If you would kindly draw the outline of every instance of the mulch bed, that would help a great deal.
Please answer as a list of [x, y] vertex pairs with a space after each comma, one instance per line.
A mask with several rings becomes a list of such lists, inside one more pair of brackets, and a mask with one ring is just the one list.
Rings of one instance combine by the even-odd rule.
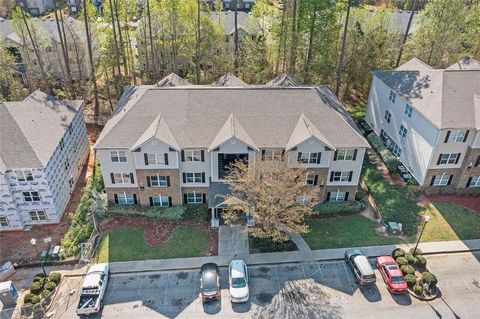
[[437, 202], [443, 202], [454, 203], [470, 209], [477, 212], [480, 212], [480, 197], [471, 196], [465, 195], [429, 195], [421, 194], [420, 199], [420, 203], [427, 204]]
[[178, 226], [188, 226], [200, 229], [206, 231], [209, 237], [209, 246], [207, 255], [218, 255], [218, 232], [210, 229], [207, 222], [200, 222], [192, 220], [170, 221], [162, 221], [146, 218], [138, 218], [116, 217], [104, 220], [101, 224], [102, 233], [105, 234], [117, 228], [123, 228], [127, 227], [144, 229], [144, 238], [145, 242], [152, 246], [155, 246], [167, 240]]

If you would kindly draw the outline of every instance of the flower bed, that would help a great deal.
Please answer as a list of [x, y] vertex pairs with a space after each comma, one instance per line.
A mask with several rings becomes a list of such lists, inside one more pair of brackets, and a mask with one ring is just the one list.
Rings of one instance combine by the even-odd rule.
[[392, 253], [392, 256], [400, 267], [408, 287], [409, 293], [419, 299], [426, 300], [430, 300], [435, 298], [437, 294], [437, 288], [438, 280], [436, 276], [428, 271], [427, 266], [427, 261], [423, 256], [421, 251], [418, 247], [415, 255], [414, 251], [414, 247], [407, 252], [400, 248], [396, 248]]
[[26, 294], [23, 299], [24, 303], [22, 307], [22, 312], [26, 314], [33, 312], [39, 311], [40, 312], [50, 304], [51, 300], [56, 288], [60, 284], [61, 278], [61, 273], [53, 272], [47, 277], [42, 273], [36, 275], [33, 279], [32, 283], [29, 288], [29, 293]]

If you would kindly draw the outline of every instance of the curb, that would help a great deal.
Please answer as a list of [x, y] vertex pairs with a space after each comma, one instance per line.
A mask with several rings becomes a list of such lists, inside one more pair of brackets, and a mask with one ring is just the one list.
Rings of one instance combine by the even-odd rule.
[[440, 289], [437, 287], [435, 295], [430, 297], [424, 297], [416, 295], [415, 293], [408, 288], [407, 290], [409, 294], [410, 295], [421, 301], [431, 301], [437, 298], [440, 294]]

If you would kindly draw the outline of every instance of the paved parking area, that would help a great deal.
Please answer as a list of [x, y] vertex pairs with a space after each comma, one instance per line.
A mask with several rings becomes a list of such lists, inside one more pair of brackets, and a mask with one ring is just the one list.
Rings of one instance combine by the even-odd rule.
[[[388, 292], [377, 270], [377, 284], [369, 288], [358, 288], [350, 271], [344, 262], [312, 263], [249, 267], [251, 297], [248, 303], [237, 305], [230, 304], [228, 291], [228, 278], [227, 269], [221, 269], [222, 301], [203, 305], [199, 296], [199, 273], [195, 271], [112, 276], [107, 290], [103, 312], [90, 318], [221, 318], [388, 318], [460, 318], [464, 319], [477, 318], [480, 311], [480, 251], [474, 254], [468, 253], [431, 256], [427, 257], [429, 268], [438, 276], [442, 297], [430, 302], [421, 302], [408, 295], [394, 296]], [[60, 318], [76, 318], [74, 302]]]

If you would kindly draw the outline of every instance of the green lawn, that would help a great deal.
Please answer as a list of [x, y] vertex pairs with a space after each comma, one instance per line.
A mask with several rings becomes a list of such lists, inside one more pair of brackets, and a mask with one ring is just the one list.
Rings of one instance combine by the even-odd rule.
[[365, 217], [360, 215], [355, 216], [339, 217], [335, 218], [311, 219], [307, 221], [311, 231], [309, 233], [302, 235], [305, 240], [309, 245], [311, 249], [318, 249], [337, 248], [361, 246], [395, 244], [404, 242], [398, 238], [393, 238], [383, 237], [376, 235], [374, 223]]
[[419, 193], [407, 187], [398, 185], [390, 185], [383, 177], [373, 164], [366, 159], [363, 166], [362, 177], [375, 201], [385, 222], [393, 221], [403, 223], [404, 233], [408, 236], [414, 235], [417, 229], [421, 208], [417, 204]]
[[144, 241], [144, 230], [140, 228], [117, 228], [106, 234], [101, 241], [95, 258], [97, 262], [109, 262], [139, 260], [169, 258], [192, 257], [202, 256], [207, 252], [208, 246], [208, 235], [206, 231], [191, 227], [177, 227], [170, 236], [167, 241], [153, 247]]
[[437, 241], [459, 240], [476, 239], [480, 238], [480, 214], [456, 204], [452, 203], [435, 203], [429, 205], [423, 213], [431, 217], [426, 227], [421, 239], [422, 242]]

